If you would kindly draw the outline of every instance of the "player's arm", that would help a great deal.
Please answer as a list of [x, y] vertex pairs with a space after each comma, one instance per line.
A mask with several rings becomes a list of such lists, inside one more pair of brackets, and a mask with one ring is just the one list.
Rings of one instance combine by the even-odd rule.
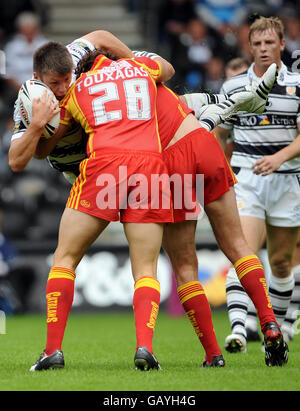
[[30, 124], [22, 136], [18, 139], [12, 140], [8, 155], [9, 167], [15, 172], [19, 172], [23, 170], [34, 155], [36, 150], [36, 148], [41, 136], [46, 125], [60, 110], [57, 101], [54, 105], [52, 101], [53, 97], [53, 93], [50, 93], [47, 99], [47, 91], [45, 91], [41, 99], [37, 98], [33, 100], [32, 107], [33, 116]]
[[175, 70], [171, 63], [159, 56], [154, 59], [157, 63], [159, 63], [161, 67], [161, 73], [159, 77], [157, 78], [157, 82], [165, 82], [172, 78], [175, 73]]
[[71, 92], [74, 87], [71, 87], [68, 92], [64, 99], [60, 103], [60, 124], [58, 129], [54, 135], [49, 139], [40, 139], [36, 147], [36, 151], [35, 152], [34, 157], [41, 160], [47, 157], [53, 150], [58, 143], [60, 139], [64, 136], [73, 122], [73, 117], [68, 108], [68, 102], [70, 98]]
[[298, 129], [299, 133], [295, 140], [290, 144], [273, 155], [265, 156], [255, 162], [252, 167], [254, 174], [261, 174], [264, 176], [268, 175], [280, 168], [283, 163], [292, 159], [296, 157], [300, 156], [300, 123], [298, 123]]
[[56, 133], [50, 138], [48, 139], [42, 138], [39, 140], [34, 154], [34, 158], [41, 160], [46, 158], [53, 150], [62, 137], [65, 135], [69, 127], [68, 125], [60, 124], [58, 129]]
[[[164, 82], [168, 81], [175, 73], [175, 70], [171, 63], [170, 63], [165, 59], [155, 53], [153, 53], [145, 51], [133, 51], [134, 56], [138, 58], [141, 57], [145, 57], [155, 61], [160, 64], [160, 74], [155, 76], [155, 80], [157, 83]], [[151, 67], [147, 67], [154, 71], [158, 68]]]
[[219, 142], [224, 151], [225, 151], [227, 141], [231, 131], [230, 129], [225, 128], [218, 126], [212, 130], [212, 131], [218, 139]]
[[107, 31], [103, 30], [97, 30], [80, 37], [87, 40], [92, 44], [93, 44], [95, 48], [110, 52], [112, 54], [120, 57], [121, 58], [131, 58], [135, 56], [132, 51], [120, 40], [111, 33]]
[[190, 94], [179, 95], [180, 99], [191, 109], [193, 110], [197, 119], [200, 120], [201, 114], [201, 109], [205, 106], [209, 105], [210, 104], [217, 104], [221, 103], [225, 101], [229, 98], [227, 94], [220, 94], [198, 93], [188, 93]]

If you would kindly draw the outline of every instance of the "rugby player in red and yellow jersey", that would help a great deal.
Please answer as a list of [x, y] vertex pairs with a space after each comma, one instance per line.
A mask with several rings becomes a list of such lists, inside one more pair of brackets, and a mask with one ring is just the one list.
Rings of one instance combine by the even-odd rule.
[[[46, 293], [47, 299], [47, 344], [43, 354], [32, 368], [33, 371], [62, 365], [62, 355], [61, 346], [69, 312], [72, 304], [74, 289], [75, 269], [90, 246], [99, 236], [109, 223], [120, 218], [129, 244], [132, 272], [135, 282], [135, 288], [133, 300], [137, 343], [134, 361], [136, 368], [144, 370], [161, 368], [152, 351], [152, 344], [154, 329], [160, 302], [160, 286], [156, 276], [157, 263], [162, 241], [164, 223], [173, 221], [167, 169], [163, 161], [157, 124], [156, 103], [156, 82], [168, 80], [174, 73], [173, 67], [162, 58], [159, 62], [144, 58], [114, 60], [101, 52], [97, 51], [84, 58], [78, 68], [83, 73], [72, 86], [61, 104], [62, 122], [67, 129], [73, 118], [78, 121], [88, 135], [87, 151], [89, 157], [81, 163], [79, 175], [72, 188], [60, 225], [58, 245], [54, 255], [54, 261], [48, 280]], [[159, 191], [153, 194], [155, 183], [153, 176], [166, 176], [157, 186]]]
[[203, 175], [204, 180], [202, 205], [209, 219], [217, 241], [221, 249], [234, 266], [243, 287], [253, 302], [257, 310], [262, 331], [265, 337], [266, 355], [266, 361], [268, 365], [267, 356], [271, 351], [272, 361], [278, 357], [282, 360], [281, 364], [285, 362], [281, 331], [277, 323], [266, 286], [264, 271], [262, 264], [247, 243], [240, 225], [233, 186], [236, 181], [222, 149], [214, 135], [206, 131], [199, 123], [189, 109], [178, 96], [164, 86], [159, 84], [158, 89], [157, 108], [163, 155], [171, 177], [175, 174], [179, 174], [184, 182], [184, 176], [192, 176], [192, 182], [188, 187], [182, 186], [181, 191], [188, 193], [186, 197], [190, 198], [189, 192], [193, 193], [191, 204], [182, 203], [180, 208], [176, 210], [176, 185], [171, 185], [173, 198], [174, 214], [174, 224], [167, 224], [164, 231], [163, 246], [171, 261], [178, 287], [178, 294], [182, 304], [206, 352], [206, 356], [203, 366], [223, 367], [225, 363], [215, 337], [209, 305], [202, 287], [198, 278], [198, 262], [195, 247], [195, 233], [197, 222], [194, 217], [200, 212], [194, 202], [197, 197], [197, 175]]

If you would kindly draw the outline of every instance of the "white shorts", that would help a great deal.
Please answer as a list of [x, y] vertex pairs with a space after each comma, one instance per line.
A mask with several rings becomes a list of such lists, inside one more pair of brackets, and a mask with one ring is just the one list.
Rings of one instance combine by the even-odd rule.
[[247, 168], [241, 168], [236, 174], [238, 182], [235, 186], [235, 190], [238, 208], [240, 216], [250, 216], [264, 219], [269, 225], [281, 227], [296, 227], [300, 226], [300, 175], [290, 174], [285, 174], [273, 173], [267, 176], [255, 175], [251, 169]]

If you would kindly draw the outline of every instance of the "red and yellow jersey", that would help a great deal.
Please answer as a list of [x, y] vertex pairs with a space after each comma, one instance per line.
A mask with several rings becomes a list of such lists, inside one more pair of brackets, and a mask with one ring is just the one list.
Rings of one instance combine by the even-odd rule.
[[154, 152], [161, 152], [161, 147], [158, 129], [156, 105], [157, 95], [156, 81], [161, 75], [161, 65], [150, 58], [142, 57], [131, 59], [121, 59], [117, 61], [113, 61], [100, 54], [95, 60], [94, 64], [89, 72], [81, 74], [78, 80], [74, 83], [61, 103], [61, 123], [68, 125], [74, 120], [79, 122], [89, 137], [87, 148], [88, 155], [96, 151], [105, 149], [134, 150], [140, 150]]
[[157, 105], [158, 125], [161, 142], [162, 150], [166, 148], [174, 136], [177, 130], [184, 119], [187, 115], [194, 112], [181, 100], [179, 96], [163, 84], [159, 84], [157, 87]]

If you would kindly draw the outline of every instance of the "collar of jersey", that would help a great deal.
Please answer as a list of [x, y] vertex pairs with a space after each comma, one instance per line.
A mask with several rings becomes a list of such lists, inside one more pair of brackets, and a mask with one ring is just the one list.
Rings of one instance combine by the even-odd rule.
[[[258, 77], [257, 77], [254, 71], [254, 63], [252, 63], [248, 70], [248, 72], [247, 74], [250, 84], [252, 80], [256, 80], [260, 78]], [[287, 66], [281, 61], [281, 67], [278, 73], [278, 79], [286, 77], [285, 76], [285, 74], [287, 70]]]

